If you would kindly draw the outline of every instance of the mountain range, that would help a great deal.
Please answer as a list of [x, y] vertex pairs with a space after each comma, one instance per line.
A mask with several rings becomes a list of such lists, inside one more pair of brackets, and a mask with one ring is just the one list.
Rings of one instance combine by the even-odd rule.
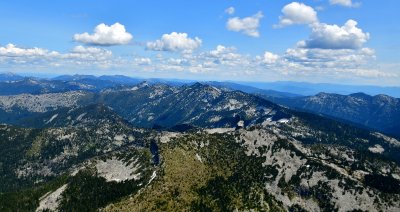
[[372, 96], [362, 93], [356, 93], [348, 95], [322, 93], [312, 96], [288, 98], [265, 97], [271, 101], [296, 109], [306, 111], [348, 121], [365, 127], [383, 132], [390, 135], [400, 137], [400, 123], [397, 121], [400, 120], [400, 99], [381, 94], [381, 95]]
[[[331, 85], [323, 86], [327, 84], [287, 83], [280, 82], [272, 83], [253, 83], [251, 87], [245, 83], [241, 84], [233, 82], [217, 82], [209, 81], [202, 84], [213, 86], [218, 89], [236, 91], [240, 91], [258, 96], [273, 102], [296, 110], [300, 110], [327, 116], [354, 124], [360, 127], [364, 127], [398, 137], [400, 136], [400, 127], [397, 120], [399, 120], [398, 99], [384, 94], [380, 94], [373, 96], [363, 93], [342, 94], [321, 92], [315, 95], [303, 96], [314, 92], [301, 92], [302, 86], [313, 88], [310, 90], [323, 90], [336, 91], [340, 93], [348, 93], [333, 88], [352, 88], [347, 91], [361, 91], [369, 93], [383, 92], [397, 94], [392, 92], [397, 88], [390, 88], [388, 91], [381, 87], [361, 86], [362, 87], [352, 86], [343, 87]], [[57, 93], [62, 93], [74, 91], [85, 91], [97, 93], [104, 90], [120, 88], [120, 90], [126, 89], [124, 87], [137, 85], [144, 80], [119, 75], [111, 76], [73, 75], [65, 75], [49, 79], [23, 77], [12, 73], [0, 74], [0, 95], [36, 94]], [[189, 86], [195, 83], [191, 81], [155, 79], [149, 79], [144, 82], [150, 85], [156, 84], [170, 86], [167, 90], [177, 88], [183, 85]], [[9, 115], [3, 115], [0, 120], [10, 119]], [[20, 110], [20, 116], [28, 115]], [[277, 90], [265, 89], [259, 87], [278, 89]], [[283, 92], [286, 90], [290, 90], [290, 92]], [[105, 97], [106, 101], [110, 100]], [[149, 121], [148, 125], [152, 125]], [[103, 96], [106, 96], [103, 91]]]
[[400, 87], [393, 87], [388, 86], [386, 87], [382, 86], [360, 85], [333, 84], [331, 83], [312, 83], [304, 82], [282, 81], [276, 82], [236, 82], [239, 84], [250, 86], [265, 90], [274, 90], [282, 92], [293, 93], [304, 96], [308, 96], [315, 95], [321, 92], [330, 93], [334, 93], [338, 94], [347, 95], [354, 93], [362, 92], [371, 95], [376, 95], [383, 94], [395, 97], [400, 99]]
[[[398, 211], [400, 207], [400, 140], [385, 133], [389, 129], [396, 129], [394, 122], [398, 113], [398, 99], [382, 95], [372, 97], [365, 94], [342, 95], [321, 93], [315, 96], [303, 96], [281, 92], [275, 92], [244, 86], [238, 91], [236, 84], [209, 82], [205, 83], [148, 81], [139, 83], [121, 76], [112, 79], [104, 77], [63, 76], [52, 80], [36, 79], [38, 87], [46, 87], [50, 82], [52, 90], [40, 90], [36, 93], [24, 93], [22, 84], [20, 93], [5, 93], [0, 96], [0, 145], [0, 211], [214, 211], [358, 211]], [[80, 82], [80, 87], [65, 90], [62, 85]], [[9, 84], [28, 80], [24, 78], [19, 81], [3, 81]]]
[[[284, 94], [285, 97], [292, 96], [308, 96], [315, 95], [321, 92], [348, 95], [354, 93], [362, 92], [371, 95], [376, 95], [383, 94], [395, 97], [400, 99], [400, 87], [388, 86], [354, 85], [333, 84], [327, 83], [313, 83], [289, 81], [265, 82], [252, 82], [230, 81], [219, 82], [213, 81], [205, 81], [201, 83], [217, 86], [215, 87], [221, 86], [250, 93], [271, 91], [271, 93]], [[97, 89], [99, 89], [111, 86], [112, 87], [118, 84], [126, 84], [130, 85], [145, 81], [152, 83], [160, 83], [178, 86], [186, 84], [192, 84], [196, 82], [195, 80], [172, 79], [150, 78], [149, 79], [129, 77], [121, 75], [105, 75], [101, 76], [85, 75], [65, 75], [49, 78], [38, 77], [22, 76], [10, 72], [6, 73], [0, 73], [0, 82], [8, 82], [8, 83], [25, 79], [59, 81], [74, 82], [71, 84], [84, 83], [92, 86], [97, 85]]]

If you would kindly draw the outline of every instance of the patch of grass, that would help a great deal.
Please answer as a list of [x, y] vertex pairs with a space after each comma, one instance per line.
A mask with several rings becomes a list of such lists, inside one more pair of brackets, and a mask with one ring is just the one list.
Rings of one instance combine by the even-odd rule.
[[41, 136], [37, 136], [39, 137], [36, 137], [34, 141], [33, 141], [31, 146], [29, 150], [28, 150], [26, 154], [27, 154], [28, 157], [36, 157], [40, 156], [41, 151], [43, 143], [42, 137]]

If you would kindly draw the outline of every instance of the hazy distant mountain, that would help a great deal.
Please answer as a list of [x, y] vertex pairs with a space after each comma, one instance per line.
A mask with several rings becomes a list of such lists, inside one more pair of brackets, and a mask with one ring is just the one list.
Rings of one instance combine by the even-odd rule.
[[68, 81], [85, 82], [92, 82], [99, 81], [103, 83], [111, 82], [115, 84], [135, 84], [140, 82], [141, 80], [121, 75], [105, 75], [97, 77], [98, 76], [88, 75], [63, 75], [51, 79], [56, 80]]
[[292, 81], [280, 81], [278, 82], [236, 82], [239, 84], [246, 85], [266, 90], [273, 90], [282, 92], [286, 92], [300, 95], [305, 96], [315, 95], [321, 92], [330, 93], [334, 93], [338, 94], [347, 95], [354, 93], [362, 92], [371, 95], [375, 95], [384, 94], [395, 97], [400, 98], [400, 87], [388, 87], [360, 85], [343, 85], [339, 84], [319, 83], [294, 82]]
[[49, 93], [64, 92], [76, 90], [89, 90], [94, 88], [89, 85], [77, 83], [72, 83], [60, 81], [52, 80], [48, 80], [32, 78], [23, 78], [23, 79], [15, 81], [0, 82], [0, 95], [7, 95], [30, 94], [38, 94]]
[[267, 90], [254, 87], [246, 85], [238, 84], [239, 83], [225, 82], [217, 82], [211, 81], [213, 82], [205, 82], [205, 84], [213, 85], [214, 86], [222, 89], [227, 88], [231, 90], [237, 90], [252, 94], [265, 95], [265, 96], [281, 98], [286, 97], [297, 97], [302, 96], [294, 93], [282, 92], [274, 90]]
[[24, 77], [10, 72], [6, 73], [0, 73], [0, 82], [15, 81], [21, 80], [25, 78]]
[[[400, 98], [400, 87], [386, 87], [374, 86], [352, 85], [344, 85], [324, 83], [313, 83], [284, 81], [274, 82], [219, 82], [211, 81], [202, 83], [207, 84], [220, 88], [227, 88], [233, 90], [238, 90], [249, 93], [255, 93], [268, 96], [279, 97], [290, 97], [315, 95], [321, 92], [334, 93], [345, 95], [361, 92], [371, 95], [383, 94]], [[24, 80], [25, 78], [38, 81], [47, 81], [48, 83], [52, 81], [59, 81], [72, 85], [70, 86], [76, 85], [90, 89], [100, 90], [106, 88], [114, 87], [120, 85], [133, 85], [146, 80], [149, 84], [155, 84], [159, 83], [166, 84], [173, 86], [181, 86], [187, 84], [192, 84], [197, 82], [193, 80], [171, 79], [152, 78], [146, 79], [136, 78], [119, 75], [105, 75], [101, 76], [87, 75], [63, 75], [49, 79], [26, 77], [21, 76], [11, 73], [0, 74], [0, 82], [11, 82]], [[4, 90], [0, 95], [8, 95]], [[20, 91], [24, 87], [19, 87]], [[17, 94], [16, 92], [11, 94]]]
[[28, 78], [30, 77], [22, 78], [17, 78], [13, 81], [8, 80], [6, 81], [0, 81], [0, 95], [6, 95], [29, 94], [38, 94], [51, 93], [73, 91], [80, 90], [95, 91], [99, 91], [103, 89], [117, 86], [126, 85], [133, 85], [141, 82], [132, 78], [121, 76], [108, 76], [96, 77], [89, 75], [73, 75], [75, 76], [66, 75], [52, 79]]
[[380, 95], [372, 96], [362, 93], [357, 93], [349, 95], [345, 95], [322, 93], [317, 94], [319, 95], [305, 97], [291, 98], [275, 98], [274, 101], [281, 104], [288, 106], [295, 109], [299, 109], [309, 111], [314, 113], [326, 115], [349, 121], [392, 135], [400, 136], [400, 99], [391, 97], [386, 95]]

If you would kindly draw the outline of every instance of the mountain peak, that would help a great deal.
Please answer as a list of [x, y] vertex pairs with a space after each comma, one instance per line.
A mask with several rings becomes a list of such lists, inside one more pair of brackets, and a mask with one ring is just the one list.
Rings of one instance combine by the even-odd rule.
[[319, 92], [319, 93], [315, 95], [315, 97], [320, 98], [326, 98], [334, 96], [341, 96], [338, 94], [336, 94], [324, 92]]
[[393, 104], [399, 103], [400, 99], [396, 98], [383, 94], [381, 94], [374, 96], [373, 99], [382, 103]]
[[12, 72], [1, 72], [0, 75], [5, 76], [11, 77], [12, 76], [20, 76]]
[[2, 72], [4, 73], [0, 73], [0, 81], [15, 81], [24, 79], [24, 77], [11, 72]]
[[359, 98], [366, 99], [371, 98], [371, 96], [362, 92], [357, 92], [359, 93], [354, 93], [349, 95], [349, 96]]
[[208, 86], [205, 84], [199, 83], [201, 82], [197, 82], [193, 84], [189, 87], [194, 88], [198, 88], [204, 87]]
[[194, 89], [217, 89], [217, 88], [211, 85], [198, 82], [195, 83], [189, 86], [189, 88]]
[[149, 82], [145, 80], [145, 81], [140, 82], [142, 83], [137, 84], [137, 87], [142, 88], [151, 86], [150, 85], [150, 83]]

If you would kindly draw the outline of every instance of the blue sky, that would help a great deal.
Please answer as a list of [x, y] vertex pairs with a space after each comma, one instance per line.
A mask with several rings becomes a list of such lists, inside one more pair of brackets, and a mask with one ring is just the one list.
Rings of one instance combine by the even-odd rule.
[[11, 72], [47, 75], [70, 74], [84, 74], [107, 75], [120, 74], [139, 77], [157, 77], [208, 80], [270, 81], [287, 80], [314, 82], [330, 82], [352, 84], [400, 85], [400, 29], [399, 25], [400, 15], [396, 10], [400, 7], [400, 1], [394, 0], [377, 1], [373, 0], [306, 0], [302, 1], [268, 0], [216, 0], [186, 1], [182, 0], [166, 1], [74, 1], [16, 1], [0, 1], [0, 72]]

